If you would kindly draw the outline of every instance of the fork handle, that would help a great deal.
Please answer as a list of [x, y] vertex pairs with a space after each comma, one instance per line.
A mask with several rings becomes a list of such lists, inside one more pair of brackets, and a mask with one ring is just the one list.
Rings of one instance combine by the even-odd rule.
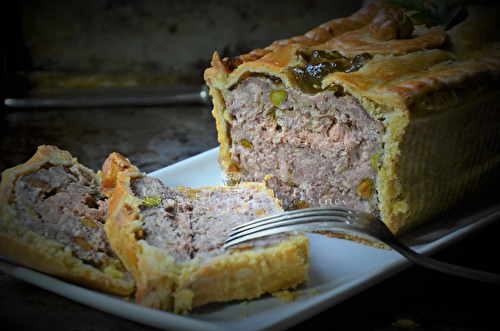
[[399, 241], [386, 241], [385, 243], [392, 248], [411, 261], [419, 265], [441, 272], [452, 275], [491, 283], [500, 285], [500, 275], [475, 269], [455, 265], [440, 261], [419, 253], [404, 245], [399, 243]]

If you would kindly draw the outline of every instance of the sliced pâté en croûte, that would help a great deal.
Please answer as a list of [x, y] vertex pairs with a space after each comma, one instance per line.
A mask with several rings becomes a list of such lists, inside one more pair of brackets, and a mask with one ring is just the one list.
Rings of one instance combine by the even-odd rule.
[[234, 58], [221, 58], [215, 52], [211, 67], [205, 71], [205, 78], [214, 102], [213, 114], [216, 120], [220, 145], [220, 161], [223, 172], [238, 172], [244, 181], [265, 181], [281, 201], [285, 210], [332, 205], [338, 205], [363, 210], [380, 217], [395, 234], [399, 235], [499, 185], [500, 151], [500, 81], [500, 13], [497, 8], [467, 5], [448, 29], [438, 26], [429, 26], [412, 19], [412, 33], [402, 38], [395, 33], [392, 39], [381, 39], [375, 30], [393, 17], [380, 12], [379, 1], [366, 6], [350, 17], [332, 20], [300, 36], [275, 42], [271, 45]]
[[137, 284], [136, 301], [141, 305], [163, 310], [186, 313], [193, 308], [213, 302], [222, 302], [257, 298], [268, 292], [272, 293], [295, 287], [307, 280], [309, 265], [309, 243], [306, 235], [295, 233], [274, 236], [226, 249], [222, 245], [231, 228], [254, 219], [281, 212], [282, 206], [270, 190], [262, 183], [244, 183], [230, 187], [225, 186], [200, 188], [168, 187], [158, 179], [140, 172], [119, 154], [113, 152], [103, 166], [104, 178], [103, 182], [110, 197], [109, 210], [105, 228], [112, 247], [134, 277]]
[[122, 296], [127, 296], [135, 291], [135, 282], [132, 276], [125, 268], [109, 244], [104, 228], [107, 212], [108, 200], [101, 190], [101, 179], [99, 175], [82, 165], [66, 151], [59, 150], [56, 146], [40, 146], [35, 155], [26, 162], [3, 172], [0, 188], [0, 254], [26, 266], [72, 282]]

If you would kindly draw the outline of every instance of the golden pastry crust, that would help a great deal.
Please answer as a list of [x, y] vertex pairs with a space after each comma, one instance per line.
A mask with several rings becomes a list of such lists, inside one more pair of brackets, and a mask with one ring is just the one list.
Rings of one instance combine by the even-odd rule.
[[91, 170], [81, 165], [66, 151], [62, 151], [53, 146], [40, 146], [34, 156], [25, 163], [4, 171], [0, 188], [0, 254], [29, 267], [81, 285], [87, 286], [111, 293], [125, 296], [129, 295], [135, 291], [135, 282], [131, 275], [125, 271], [121, 273], [121, 277], [115, 277], [88, 264], [74, 256], [69, 248], [58, 243], [28, 229], [16, 222], [17, 212], [13, 205], [17, 203], [15, 199], [15, 183], [21, 175], [35, 172], [41, 169], [53, 166], [76, 167], [90, 176], [98, 183], [101, 179]]
[[375, 15], [378, 11], [378, 6], [382, 1], [378, 0], [364, 7], [360, 10], [347, 18], [338, 18], [327, 22], [309, 31], [302, 36], [297, 36], [287, 39], [278, 40], [264, 49], [257, 49], [247, 54], [241, 55], [234, 58], [225, 58], [220, 60], [223, 65], [224, 70], [231, 72], [240, 65], [246, 62], [250, 62], [258, 60], [270, 53], [287, 45], [294, 44], [299, 44], [309, 46], [319, 45], [324, 43], [334, 37], [339, 36], [348, 31], [351, 31], [365, 26], [370, 23]]
[[380, 40], [372, 36], [368, 26], [352, 31], [347, 32], [339, 37], [333, 38], [324, 44], [323, 50], [330, 50], [334, 49], [346, 56], [351, 57], [364, 53], [368, 53], [373, 56], [378, 55], [392, 55], [397, 56], [419, 51], [432, 49], [442, 45], [446, 36], [444, 28], [438, 26], [427, 28], [424, 25], [416, 26], [410, 39], [394, 39], [387, 41]]
[[131, 169], [134, 171], [138, 171], [138, 169], [130, 163], [130, 161], [118, 153], [111, 153], [104, 163], [102, 169], [102, 177], [101, 188], [104, 193], [107, 197], [111, 197], [114, 191], [116, 184], [118, 173]]
[[239, 57], [244, 61], [221, 59], [215, 52], [211, 68], [205, 71], [205, 79], [210, 88], [214, 104], [213, 114], [216, 120], [221, 145], [220, 160], [222, 169], [227, 172], [239, 170], [231, 155], [232, 142], [228, 121], [223, 115], [226, 110], [225, 97], [229, 90], [250, 75], [260, 75], [279, 78], [285, 89], [299, 90], [291, 69], [305, 64], [301, 53], [317, 50], [336, 51], [348, 57], [352, 57], [361, 53], [368, 53], [374, 57], [355, 72], [334, 72], [322, 80], [322, 88], [337, 86], [358, 100], [371, 117], [384, 123], [385, 131], [382, 138], [383, 152], [375, 189], [378, 195], [378, 207], [381, 217], [394, 233], [401, 234], [423, 222], [457, 205], [465, 198], [478, 193], [482, 178], [489, 178], [500, 163], [499, 153], [497, 109], [500, 103], [500, 33], [497, 9], [479, 6], [468, 6], [466, 19], [446, 31], [440, 27], [416, 26], [412, 39], [382, 41], [371, 37], [368, 26], [378, 10], [374, 5], [363, 8], [355, 17], [365, 17], [357, 24], [347, 26], [337, 34], [330, 36], [318, 29], [306, 36], [272, 44], [263, 55], [248, 61], [246, 56]]
[[[151, 245], [144, 238], [143, 226], [144, 219], [140, 209], [141, 201], [132, 192], [131, 181], [146, 176], [133, 167], [117, 174], [116, 188], [110, 201], [108, 217], [105, 228], [112, 246], [137, 282], [136, 300], [141, 305], [163, 310], [186, 313], [191, 309], [212, 302], [222, 302], [257, 298], [268, 292], [276, 292], [283, 289], [294, 287], [306, 280], [309, 266], [309, 245], [307, 237], [302, 234], [294, 235], [283, 241], [265, 248], [253, 249], [249, 246], [234, 250], [230, 253], [200, 261], [198, 258], [185, 262], [178, 262], [167, 250]], [[267, 194], [273, 199], [273, 193], [262, 184], [247, 183], [240, 185], [259, 188], [261, 194]], [[178, 188], [189, 194], [195, 194], [197, 190], [206, 190], [211, 188], [190, 189]]]

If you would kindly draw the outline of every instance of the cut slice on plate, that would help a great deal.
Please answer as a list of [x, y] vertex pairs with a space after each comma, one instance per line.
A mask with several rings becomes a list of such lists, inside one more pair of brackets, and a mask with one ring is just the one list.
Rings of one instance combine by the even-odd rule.
[[4, 171], [0, 188], [0, 254], [27, 266], [81, 285], [92, 287], [104, 291], [125, 296], [129, 295], [135, 291], [135, 282], [132, 276], [125, 268], [109, 244], [104, 229], [104, 225], [107, 214], [108, 200], [101, 190], [101, 178], [90, 169], [80, 164], [70, 154], [53, 146], [40, 146], [34, 156], [25, 163]]
[[[212, 302], [222, 302], [257, 298], [268, 292], [272, 293], [294, 287], [306, 280], [309, 266], [309, 247], [308, 238], [299, 232], [271, 237], [229, 249], [221, 248], [231, 228], [256, 218], [282, 212], [281, 204], [263, 183], [244, 183], [230, 187], [226, 186], [201, 188], [167, 187], [159, 180], [140, 172], [119, 154], [114, 153], [106, 160], [103, 172], [111, 174], [105, 182], [116, 184], [110, 199], [108, 219], [105, 228], [111, 244], [137, 282], [136, 300], [141, 305], [158, 309], [186, 313], [191, 309]], [[124, 171], [109, 171], [112, 167]]]

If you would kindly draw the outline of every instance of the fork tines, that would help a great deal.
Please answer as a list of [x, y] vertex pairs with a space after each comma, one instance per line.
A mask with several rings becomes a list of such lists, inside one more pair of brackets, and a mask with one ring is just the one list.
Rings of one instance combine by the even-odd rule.
[[223, 246], [224, 248], [247, 241], [277, 234], [298, 231], [310, 231], [331, 230], [334, 225], [338, 229], [352, 230], [349, 225], [351, 220], [355, 219], [358, 212], [340, 207], [320, 207], [318, 208], [310, 208], [278, 214], [255, 220], [233, 228], [229, 234]]

